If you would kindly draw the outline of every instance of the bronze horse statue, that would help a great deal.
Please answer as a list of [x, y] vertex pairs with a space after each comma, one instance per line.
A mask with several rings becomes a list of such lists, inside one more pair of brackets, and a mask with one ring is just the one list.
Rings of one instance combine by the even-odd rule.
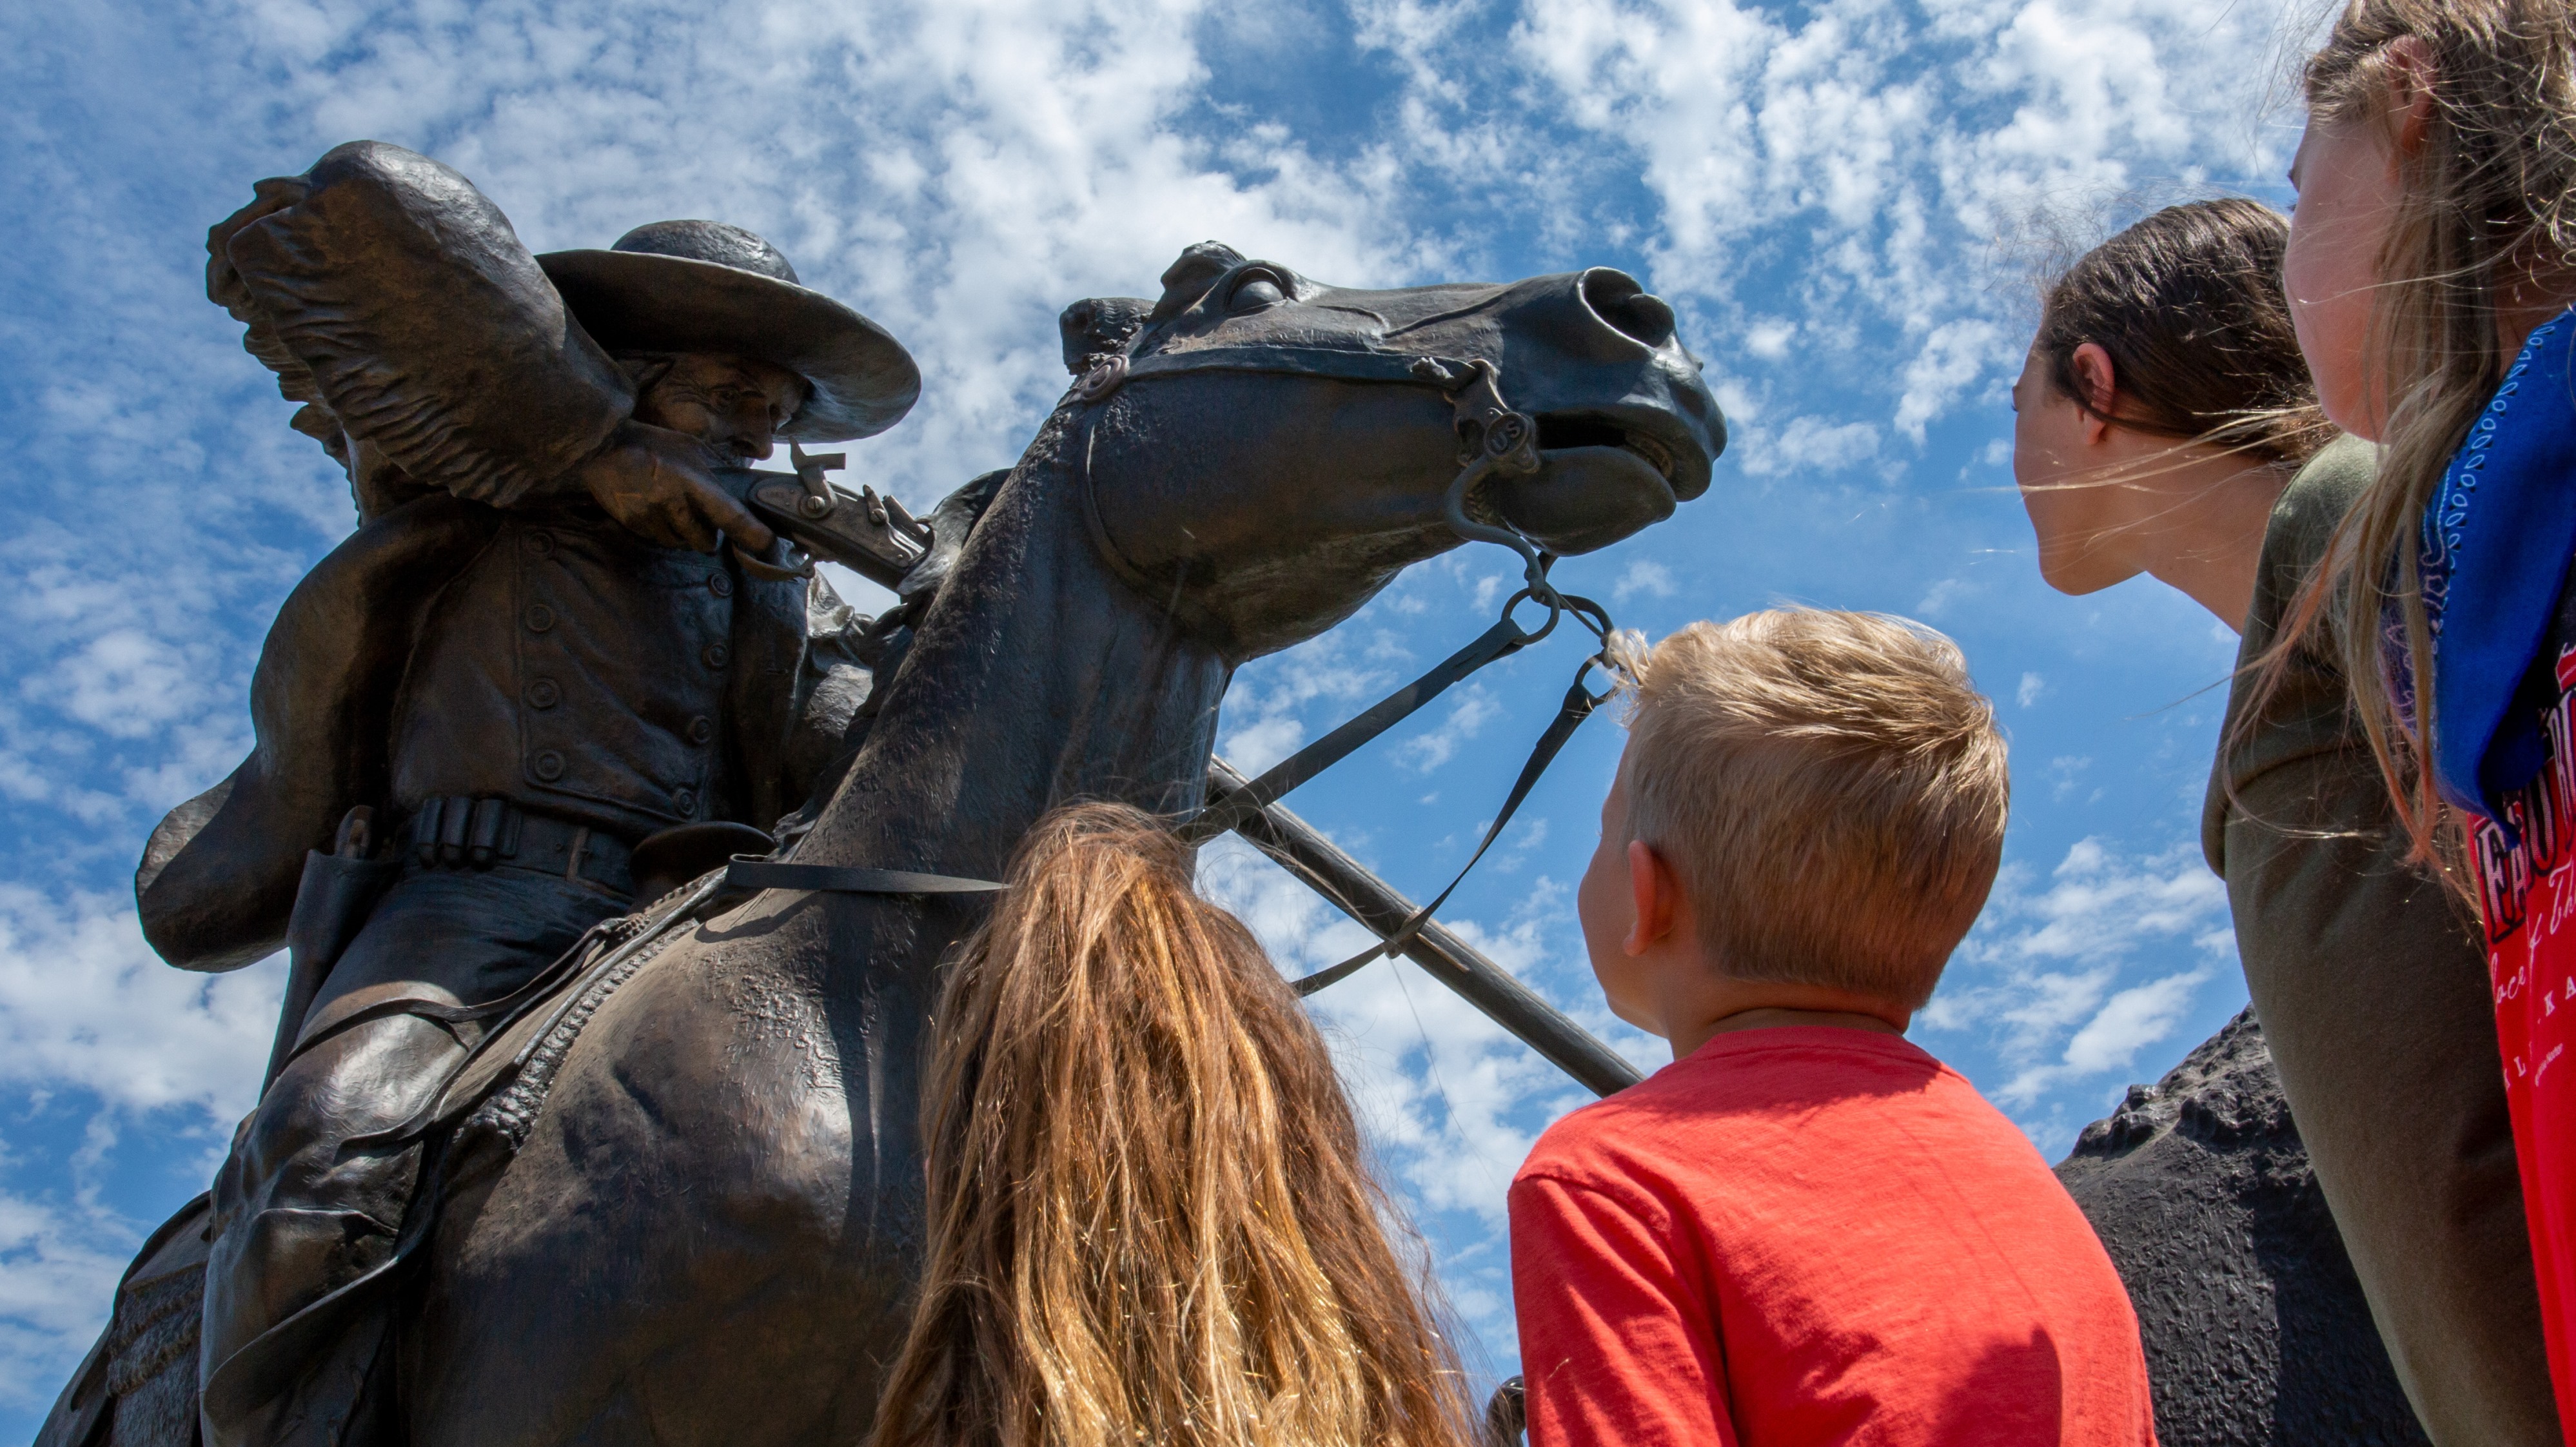
[[[1486, 477], [1463, 503], [1482, 536], [1502, 525], [1552, 553], [1586, 552], [1625, 537], [1706, 490], [1725, 425], [1663, 302], [1611, 269], [1493, 284], [1350, 291], [1206, 244], [1183, 253], [1154, 303], [1085, 303], [1068, 314], [1068, 353], [1098, 351], [1015, 467], [936, 519], [955, 551], [937, 585], [908, 598], [910, 630], [853, 761], [793, 852], [794, 863], [995, 878], [1026, 828], [1051, 805], [1087, 797], [1182, 813], [1202, 803], [1219, 703], [1234, 668], [1343, 621], [1407, 566], [1459, 544], [1447, 493], [1462, 471], [1459, 389], [1481, 375], [1536, 425], [1536, 469]], [[903, 1335], [922, 1238], [919, 1092], [940, 959], [978, 918], [971, 897], [761, 891], [578, 981], [568, 1002], [529, 1014], [477, 1061], [525, 1061], [482, 1098], [471, 1067], [433, 1145], [444, 1189], [425, 1194], [394, 1268], [310, 1309], [317, 1344], [360, 1311], [390, 1312], [393, 1334], [338, 1440], [491, 1447], [584, 1443], [852, 1444], [867, 1434], [884, 1370]], [[163, 1283], [186, 1280], [185, 1232], [157, 1237], [119, 1295], [119, 1314], [39, 1442], [186, 1444], [194, 1433], [195, 1352], [168, 1349], [187, 1324]]]

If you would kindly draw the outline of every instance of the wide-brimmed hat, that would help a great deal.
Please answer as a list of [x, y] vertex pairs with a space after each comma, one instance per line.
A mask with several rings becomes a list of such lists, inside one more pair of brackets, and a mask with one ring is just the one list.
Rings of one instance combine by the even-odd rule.
[[801, 442], [829, 442], [869, 436], [892, 426], [906, 414], [920, 393], [920, 373], [906, 349], [881, 327], [842, 303], [802, 286], [787, 259], [760, 236], [739, 227], [703, 220], [675, 220], [639, 226], [607, 248], [547, 253], [536, 258], [584, 329], [609, 351], [719, 352], [756, 358], [793, 370], [807, 381], [810, 396], [779, 435]]

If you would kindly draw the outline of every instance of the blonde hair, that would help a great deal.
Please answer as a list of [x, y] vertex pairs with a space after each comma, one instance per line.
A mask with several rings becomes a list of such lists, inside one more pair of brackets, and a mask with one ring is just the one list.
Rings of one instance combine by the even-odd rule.
[[1917, 1009], [1929, 998], [1951, 953], [1981, 910], [1999, 867], [2009, 796], [2006, 750], [1989, 701], [1975, 691], [1959, 648], [1934, 630], [1895, 616], [1797, 608], [1689, 625], [1630, 662], [1634, 704], [1624, 769], [1630, 837], [1646, 842], [1673, 865], [1691, 899], [1706, 949], [1736, 977], [1826, 985]]
[[1380, 1223], [1397, 1215], [1364, 1169], [1360, 1136], [1319, 1033], [1243, 924], [1192, 891], [1192, 853], [1146, 815], [1122, 806], [1083, 805], [1048, 815], [1024, 842], [993, 918], [969, 940], [943, 988], [924, 1112], [930, 1241], [919, 1306], [879, 1412], [874, 1447], [1363, 1447], [1465, 1447], [1468, 1419], [1462, 1374], [1426, 1303], [1429, 1283], [1399, 1260]]
[[[2576, 17], [2566, 0], [2352, 0], [2303, 74], [2311, 123], [2375, 125], [2394, 145], [2391, 47], [2412, 36], [2432, 58], [2432, 118], [2419, 150], [2399, 157], [2401, 199], [2379, 262], [2366, 380], [2385, 405], [2377, 476], [2339, 527], [2325, 565], [2303, 590], [2279, 643], [2261, 663], [2263, 693], [2277, 686], [2292, 651], [2336, 611], [2348, 619], [2337, 644], [2359, 718], [2419, 858], [2437, 863], [2465, 895], [2458, 829], [2436, 794], [2429, 770], [2431, 647], [2419, 568], [2419, 520], [2454, 451], [2515, 358], [2500, 332], [2500, 296], [2524, 281], [2564, 282], [2576, 258]], [[2383, 619], [2394, 614], [2415, 681], [2413, 718], [2401, 718], [2393, 700]]]

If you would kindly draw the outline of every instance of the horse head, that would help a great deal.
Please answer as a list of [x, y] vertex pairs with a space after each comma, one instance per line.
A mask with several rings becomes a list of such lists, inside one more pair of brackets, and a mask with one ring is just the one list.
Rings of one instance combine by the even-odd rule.
[[1675, 333], [1672, 309], [1621, 271], [1599, 268], [1508, 283], [1363, 290], [1331, 286], [1212, 242], [1189, 248], [1165, 273], [1159, 299], [1106, 298], [1077, 303], [1062, 318], [1068, 364], [1083, 374], [1060, 412], [1096, 544], [1125, 579], [1237, 663], [1318, 634], [1354, 611], [1405, 566], [1459, 542], [1445, 503], [1479, 442], [1456, 400], [1483, 361], [1507, 405], [1535, 422], [1535, 467], [1478, 478], [1464, 511], [1551, 554], [1586, 553], [1622, 539], [1704, 492], [1726, 435], [1719, 407]]

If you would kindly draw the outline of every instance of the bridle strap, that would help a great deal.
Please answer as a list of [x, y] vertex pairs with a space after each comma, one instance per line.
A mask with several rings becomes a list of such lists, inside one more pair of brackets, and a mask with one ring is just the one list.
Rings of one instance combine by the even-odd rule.
[[1507, 603], [1500, 619], [1475, 640], [1320, 739], [1291, 755], [1236, 791], [1230, 792], [1178, 826], [1177, 832], [1185, 844], [1200, 844], [1232, 829], [1424, 707], [1451, 686], [1485, 666], [1548, 636], [1563, 610], [1554, 607], [1536, 630], [1523, 630], [1512, 615], [1520, 602], [1533, 596], [1525, 590]]
[[1215, 371], [1262, 373], [1361, 382], [1378, 382], [1430, 386], [1452, 395], [1475, 379], [1475, 362], [1425, 354], [1314, 346], [1231, 345], [1151, 353], [1140, 358], [1114, 352], [1100, 357], [1073, 387], [1073, 398], [1084, 405], [1100, 402], [1131, 381]]
[[727, 888], [770, 889], [876, 895], [942, 896], [986, 894], [1005, 890], [1005, 884], [979, 879], [917, 872], [766, 861], [739, 855], [728, 864], [723, 880]]
[[[1556, 756], [1584, 721], [1614, 694], [1609, 690], [1594, 695], [1586, 686], [1585, 679], [1598, 664], [1598, 658], [1587, 658], [1561, 703], [1560, 710], [1535, 745], [1520, 774], [1473, 854], [1442, 891], [1378, 944], [1350, 958], [1290, 982], [1300, 996], [1312, 994], [1344, 978], [1377, 958], [1397, 956], [1445, 903], [1498, 838]], [[1223, 803], [1230, 803], [1248, 790], [1223, 795]]]

